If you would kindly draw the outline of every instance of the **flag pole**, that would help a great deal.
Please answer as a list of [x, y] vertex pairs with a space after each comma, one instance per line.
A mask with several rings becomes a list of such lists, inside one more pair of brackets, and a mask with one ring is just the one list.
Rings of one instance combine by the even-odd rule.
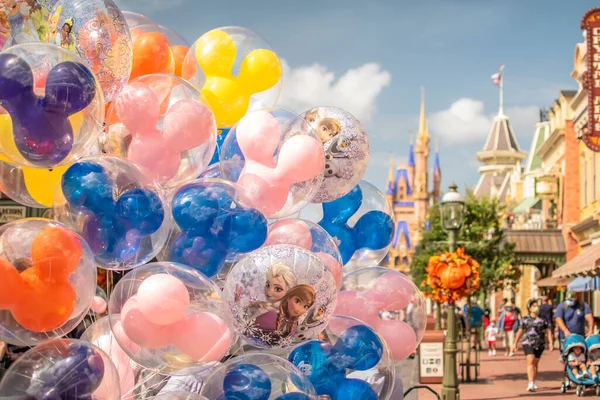
[[499, 116], [504, 116], [503, 96], [503, 92], [504, 72], [504, 66], [503, 64], [500, 68], [500, 72], [499, 93]]

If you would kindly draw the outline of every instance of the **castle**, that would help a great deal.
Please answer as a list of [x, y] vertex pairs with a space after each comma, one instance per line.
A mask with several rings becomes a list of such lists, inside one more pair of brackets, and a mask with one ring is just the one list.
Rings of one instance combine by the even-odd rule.
[[409, 272], [412, 259], [415, 249], [421, 238], [421, 227], [425, 225], [428, 211], [432, 204], [440, 199], [442, 194], [441, 183], [441, 171], [438, 152], [436, 148], [432, 178], [432, 187], [430, 191], [429, 174], [430, 137], [425, 116], [425, 97], [423, 91], [421, 101], [421, 106], [418, 132], [415, 145], [410, 145], [408, 163], [394, 166], [394, 162], [391, 158], [386, 193], [386, 197], [393, 206], [396, 227], [393, 241], [387, 259], [387, 267], [404, 272]]

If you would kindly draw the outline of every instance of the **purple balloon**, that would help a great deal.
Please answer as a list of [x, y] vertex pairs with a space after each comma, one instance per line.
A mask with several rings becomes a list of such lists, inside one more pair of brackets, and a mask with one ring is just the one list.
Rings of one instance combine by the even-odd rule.
[[0, 54], [0, 105], [7, 110], [12, 119], [14, 140], [18, 150], [25, 159], [39, 167], [53, 167], [67, 157], [73, 146], [73, 129], [68, 117], [85, 109], [93, 100], [96, 94], [95, 77], [85, 65], [71, 61], [59, 63], [51, 69], [47, 76], [44, 96], [39, 96], [34, 93], [34, 80], [31, 68], [27, 62], [20, 57], [12, 54]]

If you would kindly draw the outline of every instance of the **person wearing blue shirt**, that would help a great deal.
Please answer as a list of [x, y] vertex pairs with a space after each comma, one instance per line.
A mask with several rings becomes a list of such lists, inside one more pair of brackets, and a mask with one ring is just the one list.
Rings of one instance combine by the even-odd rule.
[[594, 320], [592, 314], [590, 306], [586, 303], [578, 299], [577, 293], [572, 291], [568, 291], [564, 302], [558, 305], [555, 312], [555, 320], [559, 330], [559, 336], [562, 343], [563, 339], [571, 334], [579, 334], [585, 336], [592, 333], [594, 324]]
[[[483, 318], [484, 312], [478, 304], [476, 300], [473, 300], [471, 306], [470, 329], [471, 327], [471, 345], [474, 350], [477, 344], [481, 349], [480, 338], [480, 333], [481, 327], [483, 323]], [[463, 308], [463, 312], [466, 317], [468, 314], [468, 306], [466, 303]]]

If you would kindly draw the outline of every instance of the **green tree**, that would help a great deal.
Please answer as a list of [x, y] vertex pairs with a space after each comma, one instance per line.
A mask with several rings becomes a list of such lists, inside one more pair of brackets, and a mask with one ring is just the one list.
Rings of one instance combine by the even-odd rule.
[[[501, 221], [502, 207], [496, 199], [477, 198], [471, 193], [467, 192], [463, 225], [459, 233], [457, 246], [465, 248], [465, 252], [481, 264], [481, 290], [494, 290], [502, 287], [505, 280], [518, 280], [519, 270], [512, 265], [514, 261], [514, 246], [504, 241]], [[427, 223], [422, 229], [422, 239], [416, 249], [411, 265], [411, 274], [414, 281], [424, 292], [429, 292], [431, 288], [421, 285], [426, 277], [426, 269], [429, 257], [448, 249], [448, 236], [441, 226], [440, 205], [438, 204], [430, 209]]]

